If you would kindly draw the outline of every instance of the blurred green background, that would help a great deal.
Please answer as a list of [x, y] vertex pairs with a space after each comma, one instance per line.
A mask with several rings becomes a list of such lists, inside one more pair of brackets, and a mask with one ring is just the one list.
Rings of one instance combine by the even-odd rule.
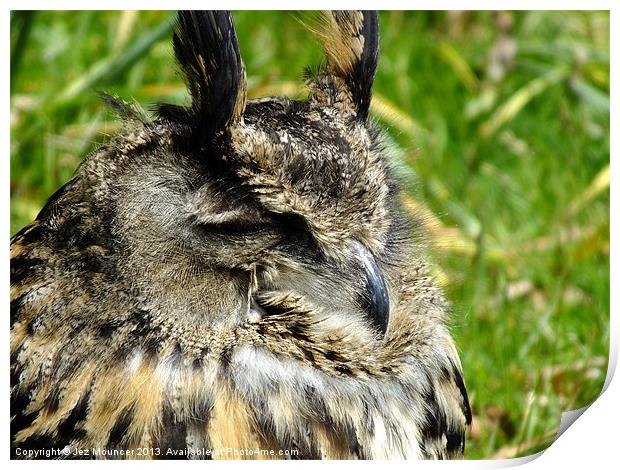
[[[389, 131], [395, 150], [393, 156], [407, 185], [406, 207], [424, 215], [431, 237], [436, 274], [454, 307], [453, 330], [461, 353], [475, 418], [466, 449], [466, 458], [508, 458], [543, 450], [555, 437], [562, 410], [581, 407], [597, 398], [606, 374], [609, 337], [609, 173], [610, 151], [609, 112], [609, 12], [381, 12], [381, 58], [374, 89], [373, 114]], [[69, 179], [83, 157], [117, 131], [120, 125], [99, 100], [95, 91], [104, 90], [147, 106], [158, 101], [187, 103], [187, 96], [173, 61], [170, 38], [171, 12], [12, 12], [11, 18], [11, 234], [34, 218], [48, 196]], [[246, 63], [250, 96], [281, 94], [303, 96], [301, 76], [305, 66], [321, 62], [321, 51], [291, 12], [236, 12], [235, 16], [242, 55]]]

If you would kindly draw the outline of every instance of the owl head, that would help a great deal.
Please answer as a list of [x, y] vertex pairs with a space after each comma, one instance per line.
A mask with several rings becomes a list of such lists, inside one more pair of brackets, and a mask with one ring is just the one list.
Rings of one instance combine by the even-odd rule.
[[[245, 72], [231, 15], [225, 12], [181, 11], [172, 44], [191, 96], [191, 106], [158, 105], [158, 127], [164, 129], [171, 152], [145, 163], [139, 157], [127, 166], [142, 165], [122, 178], [125, 203], [120, 204], [122, 232], [133, 240], [131, 264], [139, 267], [140, 273], [158, 273], [156, 266], [144, 267], [145, 258], [161, 265], [161, 261], [182, 258], [173, 279], [184, 278], [191, 284], [202, 274], [215, 278], [214, 285], [234, 285], [236, 290], [212, 302], [213, 319], [222, 315], [231, 320], [230, 312], [243, 312], [264, 292], [292, 292], [316, 306], [360, 323], [362, 331], [383, 336], [389, 323], [389, 267], [398, 262], [405, 226], [395, 207], [396, 184], [391, 175], [380, 131], [369, 117], [372, 85], [378, 61], [379, 41], [377, 13], [356, 11], [324, 13], [315, 23], [315, 31], [325, 50], [325, 63], [307, 77], [308, 98], [300, 101], [277, 96], [247, 100]], [[245, 298], [247, 306], [235, 303]]]

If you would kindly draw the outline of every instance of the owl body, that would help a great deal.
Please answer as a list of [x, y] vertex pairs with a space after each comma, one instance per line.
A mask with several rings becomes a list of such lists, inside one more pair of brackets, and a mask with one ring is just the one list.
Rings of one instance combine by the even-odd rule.
[[40, 457], [36, 450], [62, 448], [66, 458], [448, 458], [462, 456], [465, 430], [472, 419], [458, 355], [446, 324], [447, 304], [427, 273], [424, 258], [411, 239], [411, 225], [398, 209], [398, 185], [391, 173], [380, 131], [368, 117], [371, 88], [378, 57], [378, 21], [371, 12], [334, 12], [323, 15], [317, 34], [326, 51], [326, 65], [309, 82], [309, 99], [299, 101], [276, 97], [248, 101], [245, 96], [245, 77], [229, 12], [181, 12], [173, 42], [192, 97], [191, 107], [161, 105], [154, 120], [118, 99], [105, 99], [127, 122], [127, 130], [87, 157], [72, 180], [52, 196], [35, 221], [11, 239], [11, 436], [15, 457]]

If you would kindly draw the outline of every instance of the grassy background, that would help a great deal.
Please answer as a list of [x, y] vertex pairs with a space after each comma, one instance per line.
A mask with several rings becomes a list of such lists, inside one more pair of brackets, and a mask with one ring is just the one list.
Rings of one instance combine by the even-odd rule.
[[[382, 12], [381, 64], [375, 81], [374, 116], [387, 127], [408, 185], [407, 207], [426, 212], [438, 268], [436, 273], [454, 306], [453, 330], [460, 348], [475, 417], [466, 452], [467, 458], [498, 458], [528, 454], [546, 447], [555, 437], [561, 410], [580, 407], [596, 399], [606, 374], [609, 334], [609, 18], [608, 12]], [[188, 98], [173, 65], [168, 12], [16, 12], [11, 17], [11, 234], [33, 219], [49, 195], [69, 178], [85, 154], [106, 140], [120, 126], [98, 100], [95, 90], [105, 90], [146, 105], [157, 101], [182, 102]], [[303, 67], [320, 62], [320, 50], [289, 12], [237, 12], [236, 21], [242, 54], [247, 67], [250, 97], [271, 94], [300, 95]]]

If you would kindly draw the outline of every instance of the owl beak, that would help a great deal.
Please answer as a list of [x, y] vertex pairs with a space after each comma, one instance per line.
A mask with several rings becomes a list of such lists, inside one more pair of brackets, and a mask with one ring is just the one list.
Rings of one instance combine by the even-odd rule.
[[390, 310], [388, 291], [384, 277], [371, 252], [361, 244], [356, 242], [354, 250], [364, 269], [365, 279], [365, 289], [362, 295], [362, 305], [370, 320], [375, 327], [379, 330], [383, 336], [386, 332], [389, 320], [389, 308]]

